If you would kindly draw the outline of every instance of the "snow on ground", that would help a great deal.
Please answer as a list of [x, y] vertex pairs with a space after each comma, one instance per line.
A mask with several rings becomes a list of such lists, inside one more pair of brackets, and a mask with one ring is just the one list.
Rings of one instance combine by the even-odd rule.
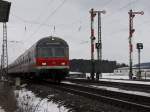
[[[18, 108], [19, 106], [18, 111], [38, 112], [69, 112], [67, 111], [69, 110], [64, 107], [49, 101], [48, 100], [47, 98], [42, 99], [38, 97], [36, 97], [34, 93], [30, 91], [28, 91], [25, 89], [21, 90], [16, 90], [15, 92], [16, 98], [17, 96]], [[48, 97], [50, 97], [49, 95]]]
[[[101, 76], [99, 80], [102, 81], [108, 81], [117, 82], [126, 83], [139, 84], [150, 85], [150, 82], [142, 81], [129, 80], [129, 76], [127, 75], [117, 75], [113, 73], [102, 73], [102, 78]], [[86, 77], [90, 77], [90, 73], [86, 73]]]
[[102, 73], [102, 78], [106, 78], [115, 79], [129, 79], [129, 76], [127, 75], [116, 75], [113, 73]]
[[1, 107], [0, 108], [0, 112], [5, 112]]
[[72, 84], [77, 84], [75, 83], [74, 83], [66, 81], [62, 81], [62, 83], [70, 84], [74, 85]]
[[[101, 75], [100, 78], [104, 78], [115, 79], [129, 79], [129, 76], [127, 75], [114, 75], [114, 73], [102, 73], [102, 77]], [[86, 73], [86, 77], [90, 77], [90, 73]], [[95, 75], [95, 77], [96, 77], [96, 76]]]
[[126, 83], [139, 84], [150, 85], [150, 82], [141, 81], [129, 80], [121, 80], [107, 79], [98, 79], [101, 81], [106, 81], [117, 82]]
[[[137, 91], [125, 90], [119, 88], [104, 86], [91, 85], [89, 85], [92, 87], [98, 88], [101, 89], [113, 91], [126, 93], [129, 94], [133, 94], [137, 95], [150, 97], [150, 94], [149, 93]], [[100, 81], [103, 80], [101, 81], [106, 81], [119, 82], [128, 83], [143, 84], [143, 83], [148, 84], [150, 85], [150, 82], [146, 82], [134, 81], [120, 80], [108, 79], [100, 79]], [[79, 84], [73, 83], [71, 82], [63, 81], [63, 83], [75, 85], [81, 85]]]

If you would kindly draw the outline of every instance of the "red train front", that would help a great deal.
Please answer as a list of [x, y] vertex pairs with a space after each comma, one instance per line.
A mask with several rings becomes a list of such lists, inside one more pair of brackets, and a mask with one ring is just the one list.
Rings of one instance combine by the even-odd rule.
[[60, 81], [61, 79], [65, 78], [69, 71], [69, 47], [66, 41], [60, 38], [56, 37], [48, 37], [40, 39], [38, 42], [37, 42], [29, 49], [15, 60], [12, 64], [10, 64], [8, 68], [8, 72], [10, 75], [19, 76], [32, 77], [49, 78]]
[[36, 46], [36, 69], [38, 74], [43, 77], [55, 79], [57, 80], [57, 79], [59, 80], [63, 78], [68, 74], [69, 68], [69, 51], [68, 44], [63, 40], [59, 38], [53, 37], [49, 38], [46, 38], [39, 41]]

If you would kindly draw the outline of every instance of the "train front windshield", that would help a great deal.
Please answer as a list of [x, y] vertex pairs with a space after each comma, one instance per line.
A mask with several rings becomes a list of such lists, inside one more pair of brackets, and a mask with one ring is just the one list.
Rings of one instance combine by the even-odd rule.
[[51, 57], [66, 57], [67, 55], [66, 48], [60, 47], [51, 48], [49, 47], [39, 47], [38, 50], [37, 56], [40, 57], [46, 58]]

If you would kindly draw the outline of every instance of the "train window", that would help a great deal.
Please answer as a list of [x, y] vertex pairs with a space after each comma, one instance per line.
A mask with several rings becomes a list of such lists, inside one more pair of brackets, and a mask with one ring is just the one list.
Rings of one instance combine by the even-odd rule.
[[52, 49], [47, 47], [42, 47], [38, 48], [38, 55], [37, 53], [38, 57], [43, 57], [47, 58], [48, 57], [52, 57], [53, 56]]
[[55, 50], [55, 57], [62, 57], [66, 56], [65, 53], [66, 55], [65, 50], [65, 49], [60, 47], [56, 47], [58, 48], [55, 48], [54, 52]]

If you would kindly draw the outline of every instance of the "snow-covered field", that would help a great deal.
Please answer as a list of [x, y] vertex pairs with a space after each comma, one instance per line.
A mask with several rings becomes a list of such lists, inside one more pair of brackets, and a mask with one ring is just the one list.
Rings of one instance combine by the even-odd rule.
[[[99, 77], [101, 78], [114, 79], [129, 79], [129, 78], [128, 74], [121, 74], [107, 73], [102, 73], [102, 76]], [[86, 77], [90, 77], [90, 73], [86, 73]], [[143, 77], [141, 78], [144, 79], [150, 79], [150, 77], [145, 77], [147, 78]]]
[[[101, 75], [100, 78], [104, 78], [117, 79], [129, 79], [129, 76], [127, 75], [116, 75], [113, 73], [102, 73], [102, 77]], [[86, 73], [86, 77], [90, 77], [90, 73]]]
[[68, 108], [67, 110], [64, 106], [61, 106], [57, 104], [54, 103], [54, 102], [47, 100], [52, 96], [48, 96], [48, 98], [42, 98], [44, 99], [37, 97], [36, 96], [33, 92], [32, 92], [25, 89], [21, 89], [23, 90], [16, 90], [15, 92], [15, 96], [16, 94], [18, 104], [18, 108], [17, 112], [68, 112]]
[[117, 75], [113, 73], [102, 73], [102, 78], [106, 78], [117, 79], [129, 79], [129, 76], [127, 75]]
[[1, 107], [0, 108], [0, 112], [5, 112]]

